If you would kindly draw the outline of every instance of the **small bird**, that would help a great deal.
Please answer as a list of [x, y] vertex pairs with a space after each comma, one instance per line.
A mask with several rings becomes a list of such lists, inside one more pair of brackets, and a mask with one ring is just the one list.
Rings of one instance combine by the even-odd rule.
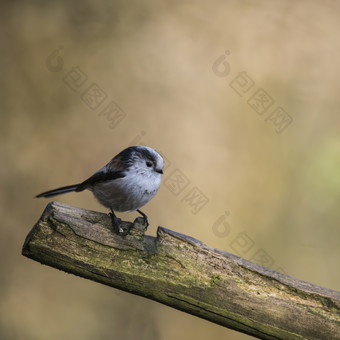
[[138, 209], [145, 205], [155, 196], [159, 189], [163, 172], [164, 161], [161, 155], [152, 148], [145, 146], [132, 146], [123, 150], [117, 155], [107, 164], [84, 181], [78, 184], [65, 186], [39, 194], [35, 197], [50, 197], [71, 192], [79, 192], [86, 189], [90, 190], [101, 204], [111, 210], [110, 214], [114, 228], [117, 233], [122, 233], [123, 231], [114, 212], [127, 212], [136, 211], [140, 213], [143, 217], [145, 225], [149, 226], [148, 217]]

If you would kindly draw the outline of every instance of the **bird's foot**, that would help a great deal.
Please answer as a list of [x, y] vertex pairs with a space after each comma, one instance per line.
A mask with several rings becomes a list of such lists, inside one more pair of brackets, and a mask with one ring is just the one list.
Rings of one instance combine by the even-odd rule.
[[114, 213], [114, 212], [111, 208], [111, 212], [109, 214], [110, 218], [111, 216], [113, 231], [118, 234], [122, 234], [123, 232], [123, 230], [120, 225], [120, 221], [119, 220]]
[[149, 223], [147, 215], [143, 213], [143, 212], [138, 209], [137, 208], [137, 212], [141, 214], [144, 220], [144, 224], [145, 224], [146, 228], [146, 230], [149, 225]]

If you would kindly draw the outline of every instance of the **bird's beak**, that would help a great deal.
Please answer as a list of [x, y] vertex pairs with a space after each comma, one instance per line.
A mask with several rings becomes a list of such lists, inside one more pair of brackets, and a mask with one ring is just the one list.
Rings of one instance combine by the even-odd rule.
[[163, 174], [163, 170], [162, 169], [158, 169], [158, 170], [155, 171], [161, 174]]

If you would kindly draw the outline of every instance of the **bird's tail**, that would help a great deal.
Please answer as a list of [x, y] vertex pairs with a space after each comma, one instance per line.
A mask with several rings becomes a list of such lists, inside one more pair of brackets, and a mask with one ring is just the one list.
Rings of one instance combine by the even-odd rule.
[[66, 193], [77, 191], [81, 191], [84, 189], [79, 190], [79, 184], [75, 184], [77, 185], [71, 185], [62, 187], [52, 190], [44, 192], [36, 196], [36, 198], [43, 197], [50, 197]]

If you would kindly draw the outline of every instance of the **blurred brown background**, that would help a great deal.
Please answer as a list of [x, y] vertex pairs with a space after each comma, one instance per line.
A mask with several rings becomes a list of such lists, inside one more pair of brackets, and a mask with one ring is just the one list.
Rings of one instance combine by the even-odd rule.
[[[48, 200], [33, 198], [37, 193], [63, 185], [76, 183], [86, 178], [130, 144], [145, 144], [159, 150], [168, 161], [160, 193], [143, 209], [149, 216], [151, 224], [148, 233], [154, 236], [159, 225], [196, 237], [210, 246], [237, 254], [250, 260], [312, 283], [339, 290], [340, 150], [340, 82], [340, 1], [175, 1], [102, 1], [5, 2], [1, 3], [1, 145], [1, 170], [0, 339], [46, 340], [65, 339], [251, 339], [246, 336], [151, 301], [100, 285], [39, 264], [21, 256], [21, 247], [27, 234], [42, 212]], [[105, 212], [89, 192], [60, 196], [56, 200], [72, 205]], [[133, 220], [137, 214], [120, 214], [124, 219]], [[177, 178], [183, 178], [186, 186], [177, 185]], [[218, 68], [212, 66], [220, 56]]]

